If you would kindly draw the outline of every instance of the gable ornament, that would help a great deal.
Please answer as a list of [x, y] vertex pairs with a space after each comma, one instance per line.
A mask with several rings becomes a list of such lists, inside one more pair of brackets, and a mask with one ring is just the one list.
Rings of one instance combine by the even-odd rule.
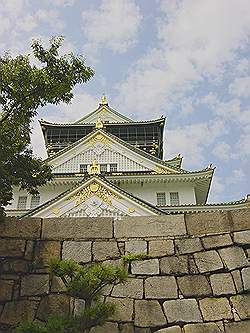
[[99, 175], [101, 172], [99, 163], [98, 165], [96, 160], [93, 160], [93, 161], [92, 165], [88, 167], [88, 174], [91, 175]]
[[96, 121], [95, 126], [96, 129], [100, 129], [104, 127], [104, 125], [101, 119], [99, 117]]

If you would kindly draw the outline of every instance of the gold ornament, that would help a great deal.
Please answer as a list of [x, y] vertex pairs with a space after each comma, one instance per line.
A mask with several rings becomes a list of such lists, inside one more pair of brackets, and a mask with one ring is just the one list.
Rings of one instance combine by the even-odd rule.
[[99, 133], [99, 134], [96, 135], [87, 142], [92, 145], [93, 145], [97, 142], [99, 142], [97, 141], [101, 142], [105, 144], [108, 144], [109, 143], [109, 139], [104, 136], [103, 135]]
[[134, 213], [135, 211], [135, 209], [131, 207], [129, 207], [128, 210], [129, 213]]
[[99, 104], [103, 105], [107, 105], [108, 104], [106, 96], [103, 94], [103, 96], [101, 98], [101, 103]]
[[104, 127], [102, 120], [99, 118], [98, 118], [95, 124], [95, 128], [98, 129], [100, 129]]
[[60, 208], [56, 207], [54, 208], [52, 208], [51, 211], [53, 214], [58, 215], [59, 215], [60, 211]]
[[101, 173], [100, 169], [100, 165], [98, 165], [96, 160], [93, 160], [93, 162], [91, 166], [89, 166], [88, 170], [88, 174], [91, 175], [96, 175]]

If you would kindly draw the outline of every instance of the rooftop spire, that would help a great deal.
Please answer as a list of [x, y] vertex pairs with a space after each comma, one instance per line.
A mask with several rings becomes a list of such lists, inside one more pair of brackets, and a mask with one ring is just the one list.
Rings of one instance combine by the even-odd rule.
[[104, 105], [108, 105], [107, 99], [104, 93], [101, 98], [101, 103], [99, 104]]

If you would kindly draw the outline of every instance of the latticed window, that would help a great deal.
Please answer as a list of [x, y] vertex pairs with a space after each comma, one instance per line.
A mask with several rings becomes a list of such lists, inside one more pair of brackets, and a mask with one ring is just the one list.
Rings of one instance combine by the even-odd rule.
[[107, 164], [101, 164], [100, 167], [100, 171], [103, 172], [107, 172]]
[[179, 199], [179, 193], [177, 192], [170, 192], [170, 205], [178, 205], [180, 204]]
[[89, 165], [85, 164], [80, 164], [80, 173], [86, 173], [87, 171], [87, 166]]
[[39, 206], [40, 202], [40, 195], [32, 195], [31, 200], [30, 208], [33, 209]]
[[18, 200], [17, 209], [26, 209], [27, 200], [27, 196], [19, 196]]
[[162, 206], [166, 205], [166, 196], [165, 192], [158, 192], [157, 195], [157, 204], [158, 206]]
[[110, 172], [116, 172], [117, 170], [117, 164], [110, 164]]

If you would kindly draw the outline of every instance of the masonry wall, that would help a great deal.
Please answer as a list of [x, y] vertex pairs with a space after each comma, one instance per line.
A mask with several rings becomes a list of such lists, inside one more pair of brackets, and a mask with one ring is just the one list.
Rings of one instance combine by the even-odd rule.
[[50, 277], [46, 265], [50, 257], [71, 258], [83, 263], [94, 261], [108, 262], [115, 265], [119, 263], [119, 256], [127, 252], [148, 254], [148, 259], [134, 262], [128, 267], [130, 275], [125, 285], [118, 285], [105, 291], [106, 301], [111, 301], [117, 305], [116, 315], [102, 328], [92, 329], [92, 333], [148, 333], [152, 332], [171, 333], [250, 333], [250, 299], [248, 294], [250, 287], [250, 271], [247, 258], [250, 253], [250, 208], [237, 211], [200, 213], [184, 215], [175, 215], [152, 217], [126, 217], [116, 222], [109, 218], [67, 218], [45, 219], [32, 218], [20, 220], [10, 217], [0, 224], [0, 332], [12, 332], [14, 327], [21, 321], [29, 319], [45, 320], [49, 314], [68, 312], [70, 308], [77, 312], [80, 306], [78, 302], [73, 302], [64, 294], [60, 279]]

